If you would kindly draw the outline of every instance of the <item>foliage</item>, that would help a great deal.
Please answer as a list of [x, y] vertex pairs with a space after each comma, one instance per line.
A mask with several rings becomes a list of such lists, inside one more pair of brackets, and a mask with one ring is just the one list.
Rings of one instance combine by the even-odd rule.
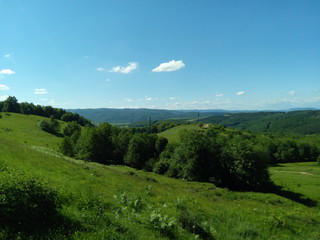
[[51, 116], [49, 121], [47, 120], [42, 120], [39, 124], [40, 127], [43, 131], [54, 134], [58, 134], [57, 133], [59, 129], [59, 122], [55, 119], [53, 118], [55, 117]]
[[278, 112], [265, 112], [243, 113], [233, 113], [217, 116], [211, 116], [201, 119], [202, 122], [207, 123], [213, 123], [223, 125], [225, 126], [243, 130], [247, 130], [258, 133], [262, 132], [267, 133], [299, 134], [304, 135], [315, 134], [319, 134], [320, 124], [319, 120], [320, 112], [319, 110], [306, 110], [302, 111]]
[[69, 136], [69, 137], [76, 131], [80, 131], [81, 129], [81, 127], [77, 122], [73, 121], [72, 122], [68, 122], [68, 123], [64, 129], [63, 128], [63, 133], [65, 136]]
[[54, 108], [50, 106], [45, 106], [35, 105], [32, 103], [23, 102], [18, 104], [18, 100], [14, 97], [10, 96], [4, 101], [0, 102], [0, 112], [10, 112], [26, 114], [31, 114], [45, 117], [49, 117], [48, 118], [52, 116], [56, 119], [64, 121], [74, 121], [83, 126], [88, 125], [92, 125], [91, 122], [83, 117], [76, 113], [71, 113], [59, 108]]
[[2, 225], [22, 231], [33, 231], [39, 228], [53, 225], [58, 216], [58, 212], [60, 208], [60, 201], [56, 192], [49, 187], [40, 182], [38, 179], [29, 177], [23, 174], [7, 170], [9, 171], [2, 171], [0, 177], [0, 224]]

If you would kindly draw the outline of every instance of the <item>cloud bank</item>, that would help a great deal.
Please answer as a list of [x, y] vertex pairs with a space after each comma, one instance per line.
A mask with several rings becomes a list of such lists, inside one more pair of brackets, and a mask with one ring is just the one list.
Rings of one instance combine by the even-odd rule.
[[[137, 68], [138, 67], [138, 63], [134, 62], [130, 62], [128, 66], [124, 67], [118, 66], [112, 68], [109, 72], [113, 72], [127, 74], [131, 72]], [[98, 68], [97, 70], [99, 71]]]
[[152, 72], [169, 72], [176, 71], [184, 67], [185, 67], [185, 65], [182, 60], [177, 61], [173, 60], [170, 61], [165, 63], [162, 63], [157, 67], [152, 70]]

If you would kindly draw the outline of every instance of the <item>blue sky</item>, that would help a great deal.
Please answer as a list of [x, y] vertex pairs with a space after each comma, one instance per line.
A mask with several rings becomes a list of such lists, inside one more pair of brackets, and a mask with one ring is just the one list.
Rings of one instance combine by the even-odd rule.
[[9, 96], [16, 96], [20, 102], [24, 101], [64, 108], [94, 108], [109, 107], [120, 108], [209, 109], [277, 110], [298, 107], [320, 107], [320, 1], [314, 0], [187, 0], [116, 0], [54, 0], [0, 0], [0, 101]]

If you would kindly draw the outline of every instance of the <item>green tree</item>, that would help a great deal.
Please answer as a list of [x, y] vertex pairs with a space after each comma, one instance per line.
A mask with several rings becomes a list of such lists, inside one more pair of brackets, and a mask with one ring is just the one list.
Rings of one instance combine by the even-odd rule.
[[64, 129], [63, 132], [65, 136], [69, 136], [69, 137], [76, 131], [80, 131], [81, 129], [80, 125], [73, 121], [74, 122], [69, 122]]
[[3, 102], [2, 111], [5, 112], [12, 112], [19, 113], [20, 111], [20, 107], [18, 101], [15, 97], [10, 96]]
[[142, 169], [143, 168], [145, 163], [148, 159], [148, 145], [144, 138], [143, 139], [142, 134], [134, 134], [129, 143], [127, 154], [126, 154], [124, 159], [126, 164], [130, 166], [138, 169]]
[[74, 156], [74, 146], [70, 137], [69, 136], [65, 136], [67, 137], [64, 137], [60, 145], [60, 150], [64, 155], [72, 157]]

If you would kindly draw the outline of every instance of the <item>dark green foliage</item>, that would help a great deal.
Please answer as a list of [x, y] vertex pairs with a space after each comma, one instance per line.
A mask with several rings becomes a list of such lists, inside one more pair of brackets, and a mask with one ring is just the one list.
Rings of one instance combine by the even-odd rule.
[[229, 188], [245, 190], [261, 190], [268, 184], [269, 180], [269, 174], [267, 168], [267, 162], [266, 153], [262, 147], [253, 143], [253, 142], [237, 137], [233, 139], [230, 139], [226, 142], [221, 154], [221, 162], [224, 174], [221, 177], [222, 185], [228, 186]]
[[52, 115], [49, 121], [47, 120], [42, 120], [39, 124], [40, 128], [44, 131], [49, 132], [47, 133], [57, 134], [57, 133], [59, 129], [59, 122], [55, 119], [54, 118]]
[[122, 129], [112, 136], [112, 141], [114, 146], [113, 153], [113, 159], [115, 164], [123, 164], [124, 162], [124, 158], [127, 152], [130, 140], [132, 136], [132, 133], [125, 129]]
[[179, 145], [172, 151], [161, 153], [160, 160], [155, 166], [154, 171], [165, 174], [172, 177], [176, 177], [194, 181], [209, 181], [214, 183], [219, 186], [227, 187], [240, 190], [258, 190], [268, 183], [269, 179], [269, 175], [267, 169], [267, 155], [264, 148], [254, 142], [251, 135], [245, 135], [240, 132], [230, 133], [227, 135], [222, 134], [219, 130], [212, 128], [203, 131], [196, 130], [184, 132], [181, 137]]
[[146, 134], [134, 134], [129, 143], [128, 150], [125, 156], [124, 160], [126, 164], [130, 166], [138, 169], [142, 169], [144, 167], [145, 163], [149, 158], [151, 149], [147, 148], [149, 147], [148, 140], [149, 140]]
[[19, 113], [20, 111], [20, 107], [16, 98], [14, 97], [9, 96], [3, 103], [2, 107], [2, 111], [5, 112], [12, 112]]
[[25, 176], [25, 175], [10, 171], [2, 171], [0, 177], [0, 225], [8, 227], [10, 229], [15, 229], [21, 231], [36, 231], [44, 227], [54, 225], [59, 214], [60, 202], [56, 192], [40, 182], [38, 179]]
[[105, 123], [96, 128], [90, 127], [85, 127], [78, 139], [76, 148], [77, 150], [76, 156], [87, 161], [95, 161], [101, 163], [108, 164], [112, 163], [113, 144], [112, 141], [112, 131], [113, 127], [107, 123]]
[[81, 126], [75, 122], [73, 121], [74, 122], [69, 122], [64, 129], [63, 132], [65, 136], [69, 136], [70, 137], [75, 131], [79, 131], [81, 130]]
[[66, 136], [67, 137], [64, 137], [60, 145], [60, 150], [64, 155], [68, 156], [73, 157], [75, 153], [74, 151], [74, 147], [72, 141], [70, 137]]

